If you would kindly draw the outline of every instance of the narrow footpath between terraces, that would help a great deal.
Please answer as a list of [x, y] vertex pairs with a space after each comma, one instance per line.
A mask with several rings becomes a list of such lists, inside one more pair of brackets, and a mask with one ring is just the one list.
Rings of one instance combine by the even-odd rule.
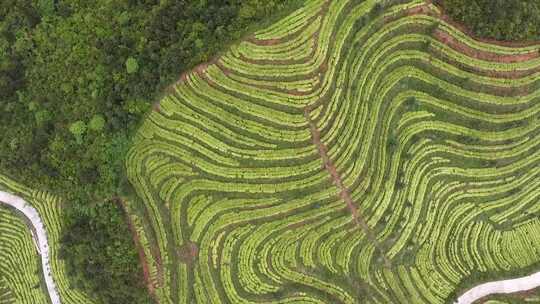
[[14, 208], [24, 214], [33, 226], [35, 233], [31, 233], [38, 247], [39, 255], [40, 253], [43, 272], [46, 285], [52, 304], [60, 304], [61, 302], [52, 275], [50, 264], [50, 252], [45, 227], [36, 209], [34, 208], [23, 199], [12, 194], [0, 190], [0, 204], [4, 204]]
[[333, 182], [340, 192], [339, 197], [345, 202], [347, 207], [351, 214], [353, 219], [357, 225], [361, 227], [367, 237], [378, 251], [379, 251], [384, 261], [385, 267], [390, 268], [391, 266], [391, 260], [386, 256], [385, 252], [377, 240], [373, 232], [367, 223], [360, 214], [351, 196], [348, 188], [344, 184], [340, 174], [328, 155], [328, 149], [324, 143], [322, 143], [320, 133], [315, 124], [311, 119], [308, 107], [304, 111], [304, 115], [309, 125], [313, 143], [317, 148], [325, 168], [331, 176]]
[[463, 293], [458, 299], [457, 304], [471, 304], [480, 299], [493, 294], [508, 294], [531, 290], [540, 286], [540, 271], [533, 274], [520, 278], [497, 281], [490, 282], [481, 284]]

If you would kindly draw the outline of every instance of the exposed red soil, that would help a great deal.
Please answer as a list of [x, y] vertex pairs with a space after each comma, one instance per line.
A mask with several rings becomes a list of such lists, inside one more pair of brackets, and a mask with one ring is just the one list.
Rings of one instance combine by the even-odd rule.
[[[248, 58], [243, 55], [240, 55], [240, 59], [245, 62], [252, 64], [261, 65], [285, 65], [300, 64], [304, 63], [308, 61], [312, 58], [314, 57], [316, 51], [316, 47], [313, 47], [310, 54], [309, 54], [302, 58], [290, 59], [258, 59]], [[314, 39], [316, 38], [311, 38]]]
[[[313, 34], [312, 38], [315, 42], [311, 54], [304, 58], [293, 60], [259, 60], [247, 58], [243, 56], [240, 58], [245, 62], [261, 65], [287, 65], [305, 62], [311, 58], [313, 58], [318, 47], [318, 43], [319, 33], [322, 26], [322, 22], [321, 25], [317, 31]], [[319, 82], [311, 91], [305, 92], [294, 89], [285, 89], [267, 85], [256, 85], [238, 81], [241, 83], [262, 89], [266, 89], [291, 95], [296, 96], [305, 96], [320, 88], [321, 83]], [[314, 77], [319, 73], [323, 73], [327, 71], [328, 67], [327, 65], [328, 59], [326, 59], [319, 69], [312, 72], [304, 76], [309, 77]], [[224, 66], [219, 61], [215, 64], [221, 69], [225, 76], [228, 76], [236, 72]], [[326, 1], [320, 11], [316, 16], [324, 16], [327, 12], [329, 7], [330, 1]], [[256, 38], [252, 37], [247, 40], [251, 41]], [[287, 39], [281, 39], [282, 42]]]
[[405, 13], [409, 16], [419, 14], [429, 14], [431, 11], [427, 3], [426, 4], [414, 7], [405, 11]]
[[[502, 96], [524, 96], [529, 95], [531, 90], [530, 86], [525, 85], [523, 86], [509, 87], [497, 86], [482, 84], [477, 83], [472, 80], [471, 81], [467, 80], [469, 84], [476, 83], [476, 85], [472, 87], [472, 90]], [[472, 67], [467, 66], [463, 66], [462, 69], [479, 74], [491, 77], [495, 77], [494, 74], [496, 73], [490, 73], [493, 71], [482, 70], [482, 72], [478, 72], [477, 70]], [[510, 72], [503, 74], [512, 77], [506, 77], [503, 79], [516, 78], [516, 75], [514, 75]], [[446, 72], [439, 68], [431, 67], [440, 74], [444, 74]], [[458, 65], [458, 62], [451, 60], [447, 61], [454, 65]]]
[[520, 54], [514, 54], [510, 55], [500, 54], [489, 52], [472, 48], [469, 46], [458, 40], [457, 40], [446, 32], [437, 29], [434, 33], [434, 37], [443, 43], [448, 45], [455, 50], [460, 52], [470, 57], [492, 62], [509, 63], [524, 62], [540, 57], [540, 53], [537, 51], [533, 51], [528, 53]]
[[326, 73], [328, 69], [328, 59], [327, 59], [320, 65], [319, 70], [319, 72], [324, 73]]
[[185, 82], [187, 79], [188, 71], [184, 72], [181, 74], [179, 79], [178, 82]]
[[[503, 41], [494, 39], [477, 37], [472, 31], [463, 24], [452, 19], [446, 12], [445, 7], [441, 4], [437, 4], [441, 12], [439, 18], [443, 20], [447, 23], [457, 28], [461, 31], [465, 33], [472, 38], [477, 41], [496, 45], [508, 47], [526, 47], [531, 46], [540, 45], [540, 41], [527, 41], [523, 42], [515, 41]], [[425, 0], [427, 4], [432, 4], [432, 0]]]
[[[302, 58], [285, 60], [270, 60], [256, 59], [246, 58], [245, 56], [241, 56], [241, 60], [252, 64], [267, 65], [283, 65], [298, 64], [306, 62], [315, 56], [318, 46], [319, 33], [322, 27], [323, 23], [321, 22], [318, 29], [311, 37], [312, 40], [314, 40], [314, 45], [312, 49], [310, 54]], [[273, 45], [285, 42], [290, 40], [302, 33], [306, 27], [312, 23], [316, 18], [325, 16], [328, 10], [330, 2], [326, 1], [317, 14], [310, 18], [310, 20], [299, 30], [292, 33], [281, 39], [270, 39], [275, 43], [269, 44], [258, 44], [261, 45]], [[250, 37], [249, 40], [250, 42], [259, 41], [254, 37]], [[261, 40], [264, 41], [269, 41], [267, 40]]]
[[[235, 79], [236, 82], [249, 86], [261, 89], [263, 89], [295, 96], [304, 96], [309, 94], [311, 92], [306, 92], [300, 91], [296, 89], [285, 89], [270, 85], [266, 85], [256, 84], [240, 81]], [[229, 77], [230, 75], [236, 73], [228, 68], [224, 66], [219, 62], [215, 64], [222, 72], [225, 76]], [[207, 82], [212, 86], [216, 88], [220, 87], [215, 83], [206, 77], [204, 77]]]
[[[506, 63], [525, 62], [540, 57], [540, 53], [536, 51], [532, 51], [524, 54], [509, 55], [499, 54], [487, 51], [475, 49], [454, 38], [448, 33], [441, 30], [435, 30], [433, 37], [457, 51], [471, 57], [486, 61]], [[452, 25], [478, 41], [473, 35], [462, 26], [451, 20], [446, 16], [442, 16], [431, 9], [428, 5], [431, 2], [427, 0], [425, 5], [420, 5], [396, 14], [390, 17], [386, 17], [385, 22], [390, 22], [406, 16], [421, 14], [439, 18]], [[496, 78], [513, 79], [522, 78], [540, 72], [540, 67], [528, 70], [502, 71], [485, 70], [475, 66], [466, 66], [466, 70], [483, 75]], [[452, 59], [446, 58], [450, 63], [457, 64], [458, 62]], [[507, 45], [515, 48], [519, 44]], [[494, 41], [483, 41], [489, 43]]]
[[[497, 71], [493, 70], [483, 69], [477, 66], [469, 65], [464, 64], [452, 58], [444, 57], [446, 62], [450, 63], [451, 65], [458, 66], [462, 66], [463, 69], [472, 73], [493, 78], [512, 79], [517, 79], [526, 77], [536, 73], [540, 73], [540, 66], [532, 69], [524, 70], [519, 70]], [[443, 58], [442, 54], [439, 58]], [[431, 52], [435, 52], [434, 50]]]
[[248, 36], [245, 40], [249, 41], [249, 42], [257, 45], [266, 46], [270, 46], [280, 44], [290, 40], [297, 36], [301, 33], [319, 17], [324, 16], [327, 12], [330, 4], [330, 0], [326, 0], [324, 4], [321, 8], [319, 12], [310, 18], [300, 29], [289, 34], [281, 38], [273, 39], [259, 39], [252, 35]]
[[209, 65], [211, 65], [211, 62], [206, 62], [201, 64], [200, 64], [193, 69], [193, 73], [194, 72], [198, 74], [201, 75], [205, 73]]
[[228, 77], [232, 74], [234, 73], [228, 68], [224, 66], [219, 62], [217, 64], [218, 69], [219, 67], [223, 73], [226, 77]]
[[427, 3], [422, 5], [421, 5], [405, 10], [403, 10], [397, 13], [390, 16], [386, 16], [384, 19], [384, 23], [388, 23], [407, 16], [411, 16], [419, 14], [424, 14], [428, 15], [432, 13], [432, 11], [429, 7]]
[[[487, 61], [507, 63], [522, 62], [531, 60], [540, 57], [539, 51], [533, 51], [524, 54], [508, 55], [499, 54], [487, 51], [475, 49], [454, 38], [446, 32], [440, 30], [436, 30], [433, 37], [448, 45], [454, 49], [471, 57]], [[441, 8], [441, 15], [431, 9], [428, 5], [431, 4], [431, 0], [427, 0], [425, 5], [417, 6], [391, 17], [386, 17], [385, 22], [390, 22], [406, 16], [411, 16], [421, 14], [438, 18], [460, 30], [473, 39], [482, 42], [498, 45], [502, 45], [510, 47], [519, 47], [536, 45], [540, 46], [540, 42], [517, 43], [511, 42], [503, 42], [495, 40], [476, 38], [473, 33], [461, 24], [457, 23], [444, 13], [444, 8]]]
[[153, 103], [152, 108], [152, 110], [157, 112], [161, 112], [160, 102], [159, 101], [155, 101], [157, 102]]
[[164, 284], [163, 265], [160, 252], [158, 247], [156, 245], [152, 246], [151, 246], [150, 250], [155, 260], [156, 265], [157, 269], [157, 274], [158, 286], [162, 287]]
[[149, 265], [147, 263], [146, 259], [146, 255], [143, 247], [140, 241], [140, 239], [132, 220], [127, 211], [124, 200], [120, 198], [114, 198], [119, 203], [123, 210], [127, 219], [128, 227], [130, 231], [138, 253], [140, 264], [142, 265], [144, 281], [151, 296], [154, 299], [155, 303], [159, 303], [158, 299], [156, 295], [155, 288], [151, 280], [150, 275]]
[[254, 44], [264, 46], [269, 46], [276, 45], [282, 43], [282, 39], [264, 39], [266, 40], [260, 39], [255, 38], [257, 37], [252, 36], [252, 37], [248, 39], [248, 41]]
[[369, 226], [359, 213], [359, 212], [351, 196], [348, 188], [344, 185], [340, 174], [328, 155], [328, 149], [325, 144], [321, 140], [321, 135], [315, 124], [311, 119], [309, 113], [309, 108], [305, 107], [304, 115], [309, 124], [313, 143], [317, 148], [324, 165], [324, 167], [329, 173], [333, 182], [340, 191], [339, 196], [346, 204], [347, 208], [351, 214], [356, 225], [360, 226], [368, 238], [382, 254], [386, 267], [391, 267], [391, 262], [385, 254], [380, 245], [376, 239], [374, 234]]
[[540, 293], [540, 288], [535, 288], [525, 291], [523, 291], [511, 294], [509, 294], [517, 298], [526, 299], [524, 298], [535, 296], [539, 291]]
[[195, 262], [198, 257], [199, 248], [198, 247], [194, 242], [187, 242], [179, 248], [177, 253], [180, 260], [183, 263], [190, 265], [194, 262]]
[[189, 70], [182, 72], [178, 80], [175, 84], [176, 85], [186, 81], [187, 80], [187, 76], [192, 73], [196, 73], [200, 75], [204, 75], [206, 72], [207, 68], [211, 65], [216, 63], [219, 59], [219, 57], [215, 57], [207, 61], [202, 63], [196, 66]]
[[[176, 84], [186, 81], [189, 74], [194, 72], [198, 74], [211, 85], [217, 87], [215, 83], [205, 76], [208, 66], [215, 64], [222, 71], [225, 76], [229, 76], [232, 74], [241, 74], [226, 67], [219, 61], [219, 57], [216, 57], [208, 62], [200, 64], [192, 69], [181, 74], [179, 79]], [[318, 47], [319, 30], [312, 37], [315, 41], [312, 53], [304, 58], [293, 60], [259, 60], [241, 57], [243, 61], [254, 64], [267, 65], [286, 65], [298, 63], [302, 63], [313, 57]], [[305, 96], [320, 88], [320, 82], [310, 91], [300, 91], [296, 89], [285, 89], [269, 85], [256, 85], [236, 80], [241, 83], [258, 88], [269, 90], [295, 96]], [[259, 40], [253, 36], [249, 36], [244, 40], [260, 45], [273, 45], [278, 43], [282, 43], [297, 36], [302, 31], [297, 31], [285, 37], [278, 39]], [[331, 2], [327, 0], [320, 10], [318, 14], [314, 15], [304, 27], [308, 26], [316, 17], [323, 16], [327, 13], [330, 3]], [[320, 72], [324, 73], [327, 69], [326, 62], [318, 69], [304, 76], [309, 77], [315, 77]]]

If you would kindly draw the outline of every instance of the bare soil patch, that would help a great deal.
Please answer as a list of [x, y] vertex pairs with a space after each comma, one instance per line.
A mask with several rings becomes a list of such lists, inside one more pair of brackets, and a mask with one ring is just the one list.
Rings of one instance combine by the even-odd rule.
[[183, 263], [190, 265], [196, 261], [198, 257], [199, 249], [196, 243], [192, 242], [188, 241], [190, 242], [187, 242], [178, 249], [177, 253], [180, 260]]
[[521, 54], [515, 54], [511, 55], [499, 54], [476, 49], [470, 47], [462, 42], [457, 40], [446, 32], [440, 30], [436, 30], [433, 36], [443, 43], [448, 45], [455, 50], [465, 54], [468, 56], [482, 60], [487, 61], [505, 63], [513, 63], [529, 61], [536, 58], [540, 57], [540, 53], [537, 51]]
[[258, 39], [253, 36], [249, 38], [248, 41], [254, 44], [262, 46], [271, 46], [279, 44], [282, 42], [282, 39], [268, 39], [262, 40], [264, 39]]
[[[455, 50], [477, 59], [494, 62], [509, 63], [522, 62], [531, 60], [540, 57], [540, 53], [537, 50], [522, 54], [510, 55], [499, 54], [482, 50], [475, 49], [455, 39], [447, 33], [440, 30], [436, 30], [433, 36], [443, 43], [447, 44]], [[438, 18], [456, 28], [475, 40], [481, 42], [515, 48], [520, 47], [538, 45], [540, 49], [540, 41], [536, 41], [523, 43], [500, 41], [492, 39], [482, 39], [477, 37], [468, 29], [463, 25], [451, 19], [448, 15], [444, 13], [444, 7], [441, 7], [441, 15], [428, 6], [433, 2], [430, 0], [426, 0], [426, 4], [414, 7], [396, 15], [385, 19], [385, 23], [407, 16], [422, 14]]]
[[315, 15], [310, 18], [299, 30], [292, 32], [284, 37], [271, 39], [259, 39], [252, 35], [248, 36], [245, 40], [256, 45], [266, 46], [270, 46], [280, 44], [290, 40], [297, 36], [301, 33], [319, 17], [327, 14], [330, 4], [330, 0], [326, 0], [324, 4], [321, 7], [320, 11]]
[[[297, 89], [286, 89], [271, 85], [266, 85], [249, 83], [245, 81], [241, 81], [237, 79], [233, 81], [235, 81], [244, 85], [256, 88], [268, 90], [282, 93], [295, 96], [304, 96], [312, 93], [308, 91], [300, 91]], [[222, 72], [228, 78], [231, 74], [235, 74], [235, 72], [218, 62], [216, 65]], [[209, 83], [215, 87], [220, 87], [210, 80], [205, 78]]]
[[152, 110], [155, 111], [159, 113], [161, 112], [161, 108], [160, 103], [161, 102], [157, 101], [156, 102], [152, 104]]
[[447, 56], [439, 55], [445, 58], [445, 61], [455, 66], [461, 66], [465, 70], [472, 73], [489, 77], [493, 78], [512, 79], [517, 79], [526, 77], [534, 74], [540, 72], [540, 67], [538, 67], [526, 70], [515, 70], [499, 71], [493, 70], [483, 69], [477, 66], [463, 64], [456, 60], [452, 58], [448, 58]]
[[[461, 31], [465, 33], [472, 38], [477, 41], [496, 45], [508, 47], [516, 47], [514, 48], [533, 46], [540, 45], [540, 41], [503, 41], [494, 39], [486, 38], [482, 38], [477, 36], [467, 27], [463, 24], [456, 21], [452, 18], [446, 13], [446, 9], [443, 5], [439, 4], [437, 5], [441, 12], [439, 18], [457, 28]], [[432, 4], [432, 0], [426, 0], [426, 4]]]
[[405, 10], [403, 10], [393, 15], [385, 17], [384, 19], [384, 23], [388, 23], [407, 16], [411, 16], [419, 14], [425, 14], [430, 15], [432, 12], [427, 3], [422, 5], [421, 5]]

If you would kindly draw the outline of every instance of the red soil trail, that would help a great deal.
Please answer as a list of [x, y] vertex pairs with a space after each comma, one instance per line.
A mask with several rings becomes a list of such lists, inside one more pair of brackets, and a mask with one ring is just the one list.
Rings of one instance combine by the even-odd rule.
[[465, 64], [458, 61], [453, 58], [446, 57], [441, 54], [438, 58], [444, 57], [446, 62], [450, 63], [452, 65], [457, 66], [461, 66], [467, 71], [471, 72], [475, 74], [481, 75], [493, 78], [512, 79], [518, 79], [526, 77], [534, 74], [540, 72], [540, 66], [533, 68], [525, 70], [511, 70], [501, 71], [485, 69], [479, 67], [474, 65]]
[[446, 32], [439, 30], [435, 30], [434, 37], [443, 43], [448, 45], [455, 50], [464, 54], [468, 56], [486, 61], [496, 62], [503, 63], [513, 63], [529, 61], [534, 59], [540, 57], [540, 53], [537, 51], [533, 51], [528, 53], [520, 54], [499, 54], [476, 49], [473, 48], [456, 39]]
[[160, 113], [161, 111], [160, 101], [156, 101], [152, 106], [152, 110], [157, 112]]
[[144, 280], [151, 297], [153, 298], [155, 303], [159, 303], [155, 290], [155, 287], [152, 282], [150, 278], [150, 273], [149, 266], [146, 260], [146, 255], [138, 234], [125, 205], [125, 201], [121, 198], [118, 197], [114, 199], [119, 203], [123, 210], [125, 214], [130, 232], [131, 232], [134, 243], [138, 252], [139, 260], [142, 266]]
[[[235, 81], [244, 85], [253, 87], [265, 90], [273, 91], [295, 96], [305, 96], [310, 94], [314, 90], [308, 91], [300, 91], [297, 89], [290, 89], [280, 88], [276, 86], [271, 85], [255, 84], [235, 79]], [[221, 71], [223, 74], [225, 76], [232, 79], [230, 76], [236, 72], [224, 66], [221, 62], [217, 62], [216, 65]], [[209, 84], [215, 87], [220, 88], [217, 84], [213, 82], [210, 79], [206, 78], [204, 79], [209, 82]]]
[[[534, 50], [527, 53], [510, 55], [506, 54], [501, 54], [484, 50], [476, 49], [455, 38], [447, 32], [437, 29], [433, 33], [433, 38], [448, 46], [458, 52], [477, 59], [491, 62], [502, 63], [516, 63], [529, 61], [540, 57], [540, 53]], [[503, 45], [509, 47], [518, 47], [523, 45], [518, 43], [506, 43], [497, 41], [478, 39], [469, 31], [463, 26], [452, 20], [448, 16], [439, 14], [428, 5], [432, 2], [428, 0], [425, 4], [417, 6], [391, 16], [385, 18], [385, 24], [407, 16], [421, 15], [425, 15], [440, 19], [456, 28], [475, 40], [496, 45]], [[540, 71], [540, 66], [525, 70], [513, 70], [505, 71], [485, 70], [475, 66], [467, 66], [468, 70], [490, 77], [510, 79], [516, 79], [526, 77], [536, 73]], [[540, 41], [535, 43], [528, 43], [524, 45], [532, 45], [538, 44], [540, 49]], [[447, 58], [451, 62], [458, 65], [457, 61]]]
[[404, 10], [398, 12], [392, 15], [384, 17], [384, 23], [386, 24], [404, 17], [408, 16], [412, 16], [420, 14], [430, 15], [432, 12], [427, 3], [424, 4], [420, 5]]
[[[480, 42], [487, 43], [500, 46], [517, 48], [522, 47], [526, 47], [531, 46], [540, 45], [540, 41], [506, 41], [498, 40], [490, 38], [484, 38], [478, 37], [468, 28], [463, 24], [456, 21], [446, 13], [446, 8], [440, 3], [436, 5], [440, 9], [441, 13], [439, 16], [439, 18], [457, 28], [475, 40]], [[425, 0], [426, 4], [433, 4], [433, 0]]]
[[[434, 33], [434, 37], [443, 43], [448, 45], [455, 50], [473, 58], [487, 61], [503, 63], [513, 63], [529, 61], [540, 57], [538, 50], [533, 50], [527, 53], [511, 55], [501, 54], [484, 50], [475, 49], [454, 38], [448, 33], [437, 29]], [[389, 22], [407, 16], [422, 15], [426, 15], [440, 19], [461, 31], [476, 41], [497, 45], [509, 47], [521, 47], [538, 45], [540, 48], [540, 41], [523, 43], [501, 41], [490, 39], [482, 39], [477, 37], [468, 29], [463, 25], [453, 20], [444, 13], [444, 7], [438, 7], [442, 10], [440, 14], [429, 7], [432, 1], [426, 0], [426, 3], [409, 9], [392, 17], [387, 17], [384, 22]]]
[[186, 81], [189, 74], [196, 73], [200, 75], [204, 75], [205, 74], [208, 67], [218, 62], [219, 58], [220, 57], [215, 57], [207, 61], [199, 64], [191, 69], [186, 71], [181, 74], [178, 80], [174, 85], [177, 85], [181, 83]]
[[187, 242], [179, 248], [177, 253], [181, 262], [189, 265], [193, 264], [198, 257], [199, 249], [196, 243], [192, 242]]
[[248, 41], [254, 44], [262, 46], [269, 46], [276, 45], [282, 43], [282, 39], [268, 39], [262, 40], [264, 39], [258, 39], [253, 36], [248, 39]]
[[316, 147], [323, 162], [324, 167], [329, 173], [334, 183], [340, 191], [339, 196], [346, 203], [347, 207], [351, 214], [356, 225], [360, 226], [368, 238], [374, 245], [376, 249], [380, 252], [384, 260], [385, 267], [391, 267], [391, 262], [385, 254], [370, 227], [360, 214], [352, 198], [349, 190], [343, 183], [342, 178], [337, 169], [328, 155], [328, 149], [324, 143], [322, 143], [320, 133], [315, 124], [311, 119], [309, 113], [310, 111], [308, 106], [304, 110], [304, 115], [309, 124], [313, 142]]
[[328, 11], [330, 4], [330, 0], [326, 0], [322, 6], [319, 12], [311, 17], [300, 29], [285, 36], [280, 38], [260, 39], [253, 35], [248, 36], [245, 40], [253, 44], [263, 46], [271, 46], [281, 44], [292, 39], [297, 36], [301, 33], [320, 16], [325, 16]]
[[[301, 64], [307, 62], [313, 58], [314, 58], [319, 47], [318, 43], [319, 41], [319, 35], [324, 23], [320, 22], [318, 29], [308, 38], [314, 42], [314, 44], [310, 53], [301, 58], [289, 59], [256, 59], [248, 58], [243, 55], [239, 55], [241, 60], [248, 63], [260, 65], [282, 65]], [[306, 28], [310, 25], [319, 17], [325, 17], [327, 14], [329, 9], [330, 1], [327, 0], [322, 6], [317, 14], [311, 17], [301, 29], [290, 33], [286, 36], [281, 38], [264, 40], [258, 39], [254, 36], [251, 36], [246, 40], [257, 45], [270, 46], [280, 44], [291, 40], [304, 32]]]

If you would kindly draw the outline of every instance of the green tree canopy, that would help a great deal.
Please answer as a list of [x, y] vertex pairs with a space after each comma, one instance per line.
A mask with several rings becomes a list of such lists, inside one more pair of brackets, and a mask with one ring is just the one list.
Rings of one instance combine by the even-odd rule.
[[477, 36], [487, 38], [492, 38], [500, 40], [517, 41], [530, 40], [540, 40], [540, 1], [536, 0], [436, 0], [435, 2], [444, 6], [445, 10], [451, 17], [470, 28]]

